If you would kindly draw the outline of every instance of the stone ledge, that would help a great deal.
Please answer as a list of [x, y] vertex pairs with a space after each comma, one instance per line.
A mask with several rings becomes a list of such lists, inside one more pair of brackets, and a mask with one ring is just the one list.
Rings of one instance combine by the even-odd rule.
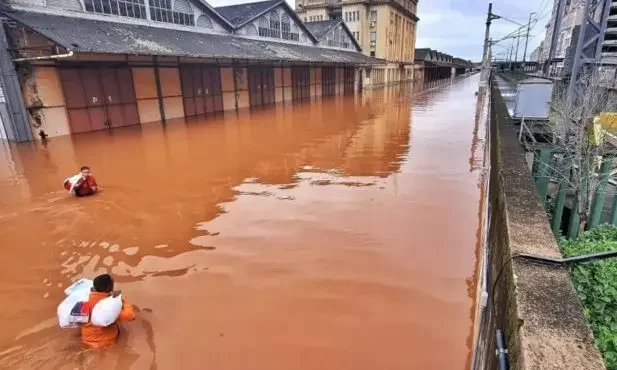
[[[490, 287], [495, 286], [494, 299], [489, 301], [487, 325], [482, 331], [487, 349], [483, 350], [482, 368], [496, 368], [494, 345], [495, 329], [505, 329], [510, 358], [511, 369], [583, 369], [587, 370], [606, 369], [584, 315], [567, 269], [536, 264], [513, 256], [520, 253], [552, 257], [561, 257], [561, 253], [551, 232], [545, 211], [537, 195], [531, 174], [524, 160], [524, 150], [519, 143], [516, 129], [509, 117], [504, 102], [498, 90], [494, 85], [491, 92], [491, 220], [489, 242]], [[495, 283], [495, 279], [503, 268], [501, 279]]]

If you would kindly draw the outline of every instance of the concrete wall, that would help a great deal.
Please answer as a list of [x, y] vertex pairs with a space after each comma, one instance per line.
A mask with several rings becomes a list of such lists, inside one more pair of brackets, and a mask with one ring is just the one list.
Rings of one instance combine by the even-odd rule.
[[37, 66], [28, 70], [28, 73], [23, 76], [22, 88], [24, 99], [24, 103], [29, 116], [29, 121], [35, 134], [42, 130], [51, 137], [56, 136], [66, 135], [71, 132], [66, 112], [65, 101], [57, 69], [55, 67]]
[[508, 116], [507, 110], [498, 90], [494, 88], [491, 95], [491, 128], [490, 219], [488, 247], [488, 304], [482, 316], [476, 362], [479, 369], [497, 369], [495, 351], [495, 333], [498, 328], [505, 331], [511, 369], [581, 369], [592, 370], [605, 368], [599, 352], [595, 347], [592, 333], [583, 314], [582, 309], [567, 269], [535, 263], [518, 256], [524, 254], [560, 258], [561, 254], [554, 237], [550, 230], [546, 213], [538, 197], [517, 136], [518, 130]]

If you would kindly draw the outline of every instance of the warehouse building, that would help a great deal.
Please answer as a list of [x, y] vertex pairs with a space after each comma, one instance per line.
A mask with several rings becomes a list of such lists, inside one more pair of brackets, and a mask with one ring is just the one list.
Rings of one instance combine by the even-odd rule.
[[[215, 8], [202, 0], [9, 0], [9, 5], [1, 8], [4, 27], [2, 66], [4, 100], [0, 98], [0, 111], [4, 137], [16, 141], [31, 140], [41, 135], [57, 136], [194, 116], [208, 116], [236, 110], [358, 92], [362, 87], [362, 75], [379, 61], [362, 54], [360, 47], [343, 23], [331, 28], [333, 35], [313, 34], [311, 25], [302, 22], [284, 0], [277, 0]], [[18, 111], [21, 103], [23, 115]]]

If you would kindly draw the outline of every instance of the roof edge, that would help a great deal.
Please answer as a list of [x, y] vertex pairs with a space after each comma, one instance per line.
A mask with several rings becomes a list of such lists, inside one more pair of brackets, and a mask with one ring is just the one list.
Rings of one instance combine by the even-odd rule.
[[213, 14], [218, 17], [218, 19], [222, 21], [227, 27], [230, 31], [234, 29], [233, 25], [224, 17], [216, 11], [214, 7], [212, 7], [209, 3], [204, 0], [197, 0], [197, 2], [203, 6], [204, 6]]

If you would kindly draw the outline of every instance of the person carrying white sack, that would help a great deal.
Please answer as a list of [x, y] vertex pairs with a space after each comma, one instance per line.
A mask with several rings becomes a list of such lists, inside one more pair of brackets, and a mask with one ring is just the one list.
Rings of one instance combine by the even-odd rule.
[[[116, 321], [107, 326], [102, 326], [94, 325], [91, 318], [87, 323], [81, 325], [81, 338], [83, 343], [93, 348], [100, 348], [110, 346], [116, 343], [119, 333], [118, 321], [130, 321], [136, 319], [136, 314], [133, 306], [120, 297], [122, 300], [122, 308]], [[109, 297], [119, 297], [120, 291], [114, 291], [114, 282], [112, 277], [108, 274], [103, 274], [96, 277], [93, 281], [93, 285], [87, 303], [88, 309], [93, 312], [97, 304], [102, 300]]]

